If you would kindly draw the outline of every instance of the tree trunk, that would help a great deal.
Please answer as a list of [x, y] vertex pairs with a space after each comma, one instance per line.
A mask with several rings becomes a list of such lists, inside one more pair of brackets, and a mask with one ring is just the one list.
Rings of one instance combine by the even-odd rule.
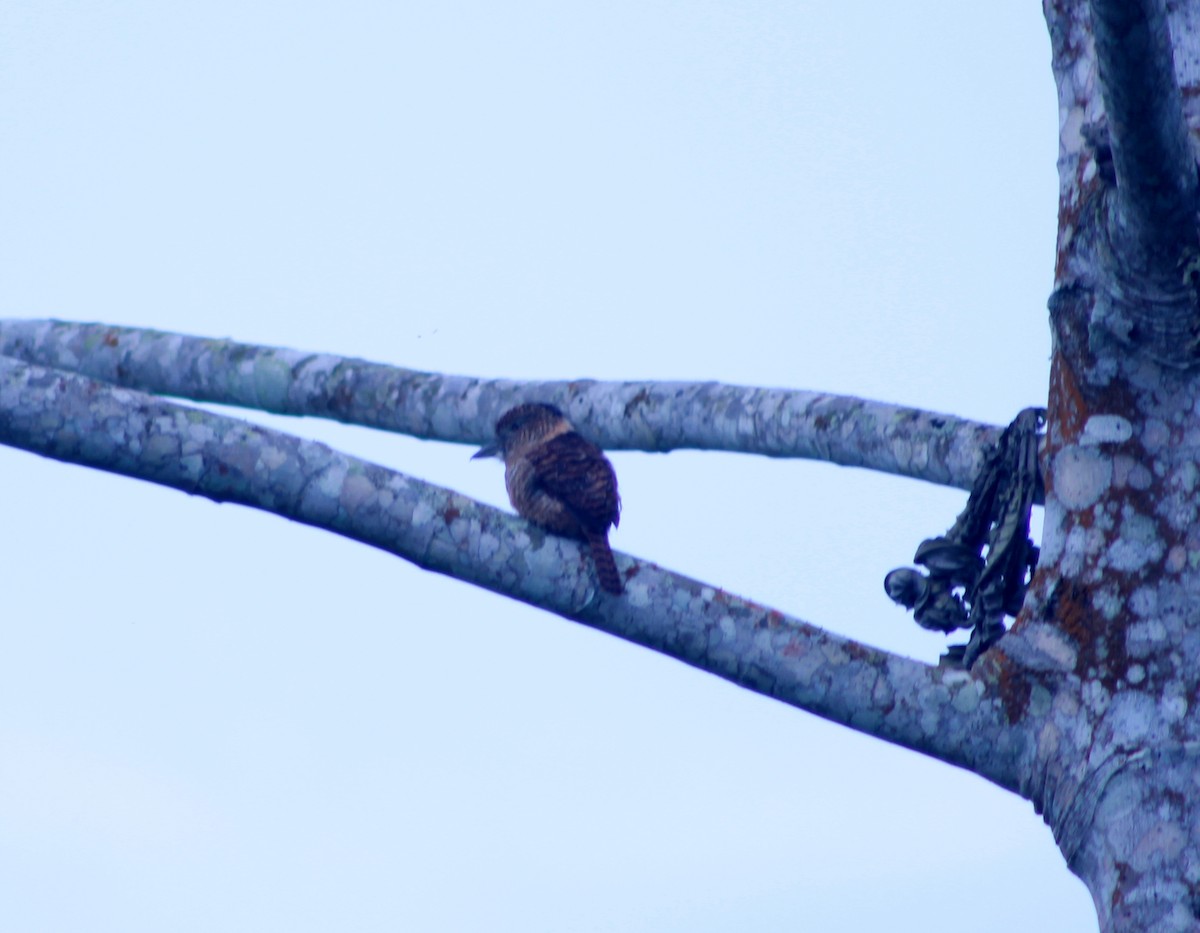
[[986, 659], [1014, 697], [1013, 711], [1032, 739], [1025, 792], [1048, 821], [1070, 868], [1090, 887], [1103, 930], [1200, 930], [1200, 770], [1200, 718], [1194, 709], [1200, 686], [1200, 526], [1197, 522], [1200, 449], [1200, 395], [1196, 277], [1196, 168], [1187, 125], [1194, 122], [1199, 3], [1049, 0], [1045, 5], [1060, 103], [1060, 230], [1054, 295], [1050, 303], [1054, 344], [1045, 451], [1046, 507], [1042, 557], [1024, 612], [998, 650]]

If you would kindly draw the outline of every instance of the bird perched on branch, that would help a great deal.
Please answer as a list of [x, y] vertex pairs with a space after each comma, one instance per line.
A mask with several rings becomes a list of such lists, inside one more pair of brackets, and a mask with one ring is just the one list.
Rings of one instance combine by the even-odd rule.
[[619, 523], [620, 501], [615, 472], [600, 448], [580, 435], [557, 407], [548, 404], [532, 403], [517, 406], [504, 413], [496, 423], [496, 441], [473, 454], [473, 459], [497, 456], [505, 461], [505, 482], [511, 504], [522, 517], [554, 533], [586, 541], [594, 561], [601, 586], [612, 594], [620, 595], [624, 588], [608, 542], [608, 528]]

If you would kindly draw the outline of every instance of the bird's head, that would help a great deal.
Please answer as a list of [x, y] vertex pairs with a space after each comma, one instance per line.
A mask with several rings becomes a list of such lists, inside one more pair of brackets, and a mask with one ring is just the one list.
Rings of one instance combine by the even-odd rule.
[[526, 403], [510, 409], [499, 418], [495, 426], [496, 438], [494, 442], [483, 447], [473, 455], [472, 459], [495, 457], [503, 458], [513, 450], [571, 430], [571, 426], [560, 409], [552, 405], [544, 403]]

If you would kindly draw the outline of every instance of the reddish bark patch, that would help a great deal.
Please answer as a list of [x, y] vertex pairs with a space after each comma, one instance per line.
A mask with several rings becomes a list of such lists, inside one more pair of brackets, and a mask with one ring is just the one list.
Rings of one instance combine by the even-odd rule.
[[450, 524], [455, 520], [460, 517], [461, 512], [457, 507], [450, 506], [445, 509], [443, 513], [443, 517], [446, 524]]
[[1049, 396], [1050, 402], [1049, 416], [1056, 423], [1059, 443], [1063, 445], [1074, 443], [1082, 433], [1087, 416], [1087, 407], [1071, 366], [1062, 353], [1056, 350], [1052, 357], [1051, 375]]
[[1117, 861], [1114, 863], [1117, 870], [1117, 881], [1112, 896], [1110, 906], [1114, 911], [1123, 904], [1124, 896], [1124, 892], [1131, 876], [1135, 874], [1131, 866], [1127, 862]]
[[756, 626], [759, 628], [779, 628], [784, 622], [784, 616], [778, 610], [769, 610], [764, 617], [760, 618]]
[[1062, 582], [1062, 588], [1056, 595], [1054, 602], [1054, 617], [1060, 629], [1081, 647], [1091, 640], [1092, 634], [1089, 624], [1090, 616], [1086, 591], [1076, 582]]
[[847, 655], [854, 660], [866, 662], [875, 660], [876, 652], [867, 646], [852, 641], [843, 645]]
[[[1111, 692], [1120, 688], [1129, 663], [1123, 636], [1124, 626], [1107, 622], [1093, 607], [1089, 590], [1077, 583], [1063, 581], [1053, 600], [1053, 616], [1060, 630], [1074, 641], [1077, 648], [1076, 673], [1082, 678], [1094, 678]], [[1122, 592], [1121, 601], [1127, 604], [1128, 596]]]
[[997, 687], [1006, 717], [1011, 726], [1023, 718], [1027, 711], [1032, 691], [1032, 685], [1027, 676], [1022, 672], [1001, 652], [997, 652], [996, 662], [998, 669]]

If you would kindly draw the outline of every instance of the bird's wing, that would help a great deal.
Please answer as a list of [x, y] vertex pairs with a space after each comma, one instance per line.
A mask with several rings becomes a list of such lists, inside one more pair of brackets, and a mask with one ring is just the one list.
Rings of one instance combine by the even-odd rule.
[[596, 529], [618, 524], [620, 504], [615, 471], [600, 449], [577, 433], [569, 432], [552, 438], [529, 451], [528, 456], [534, 468], [536, 484], [563, 503], [585, 527]]

